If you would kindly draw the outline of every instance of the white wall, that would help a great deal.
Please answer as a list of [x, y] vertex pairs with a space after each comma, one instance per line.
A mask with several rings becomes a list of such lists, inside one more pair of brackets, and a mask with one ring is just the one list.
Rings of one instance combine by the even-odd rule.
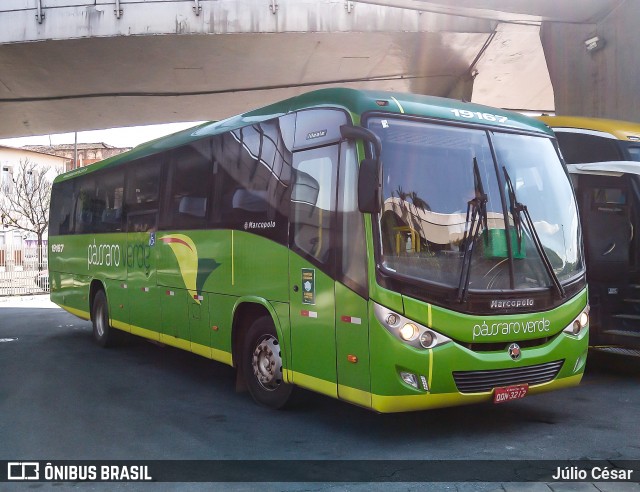
[[[52, 182], [56, 175], [64, 171], [65, 158], [11, 147], [0, 146], [0, 185], [4, 185], [4, 181], [17, 173], [20, 166], [20, 162], [27, 159], [37, 165], [50, 169], [47, 173], [47, 178]], [[0, 247], [4, 246], [23, 247], [23, 238], [28, 235], [23, 231], [17, 231], [12, 229], [4, 228], [0, 222]]]

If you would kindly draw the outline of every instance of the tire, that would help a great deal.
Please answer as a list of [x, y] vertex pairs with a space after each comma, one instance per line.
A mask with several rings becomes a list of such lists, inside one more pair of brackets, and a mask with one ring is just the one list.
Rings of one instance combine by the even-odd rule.
[[120, 332], [110, 326], [109, 319], [107, 298], [104, 290], [99, 290], [96, 294], [93, 301], [92, 310], [93, 337], [95, 342], [100, 346], [105, 348], [117, 345], [121, 340]]
[[283, 381], [282, 368], [282, 362], [280, 346], [272, 319], [268, 315], [255, 320], [247, 332], [242, 349], [242, 368], [246, 384], [252, 397], [258, 404], [275, 409], [283, 408], [289, 400], [293, 389], [292, 385], [287, 384]]

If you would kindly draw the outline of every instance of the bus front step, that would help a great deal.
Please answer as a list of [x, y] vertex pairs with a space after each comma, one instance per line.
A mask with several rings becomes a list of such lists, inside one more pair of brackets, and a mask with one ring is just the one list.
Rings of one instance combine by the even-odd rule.
[[613, 329], [615, 330], [606, 330], [602, 332], [603, 334], [621, 336], [640, 338], [640, 332], [624, 330], [617, 330]]
[[636, 349], [630, 349], [622, 347], [594, 347], [594, 349], [601, 352], [605, 352], [614, 354], [630, 356], [636, 357], [640, 357], [640, 350]]
[[632, 314], [616, 314], [611, 316], [613, 317], [611, 318], [622, 319], [627, 320], [640, 321], [640, 315]]

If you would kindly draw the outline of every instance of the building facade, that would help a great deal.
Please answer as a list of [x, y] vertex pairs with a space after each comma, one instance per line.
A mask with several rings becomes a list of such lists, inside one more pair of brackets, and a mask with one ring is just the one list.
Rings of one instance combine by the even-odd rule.
[[[46, 178], [52, 182], [56, 175], [64, 171], [68, 165], [68, 160], [64, 157], [22, 148], [16, 148], [5, 146], [0, 146], [0, 185], [3, 193], [11, 193], [11, 189], [14, 181], [20, 171], [22, 163], [27, 161], [36, 165], [47, 169]], [[9, 226], [4, 220], [0, 220], [0, 248], [8, 247], [17, 248], [21, 248], [26, 247], [35, 242], [36, 238], [22, 230], [17, 229]]]
[[83, 167], [101, 160], [117, 155], [126, 151], [131, 150], [131, 148], [119, 148], [102, 142], [96, 143], [62, 144], [47, 146], [26, 146], [22, 148], [33, 151], [62, 157], [67, 161], [65, 169], [67, 171], [80, 167]]

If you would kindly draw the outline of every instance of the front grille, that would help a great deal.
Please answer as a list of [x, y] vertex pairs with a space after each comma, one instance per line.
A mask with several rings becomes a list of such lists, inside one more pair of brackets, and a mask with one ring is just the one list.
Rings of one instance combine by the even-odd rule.
[[526, 383], [530, 385], [542, 384], [551, 381], [556, 377], [565, 360], [560, 360], [537, 365], [507, 369], [488, 370], [480, 371], [453, 371], [454, 380], [458, 389], [462, 393], [472, 393], [487, 392], [496, 387], [500, 387]]
[[526, 348], [538, 347], [547, 343], [551, 340], [552, 337], [544, 337], [544, 338], [525, 340], [517, 340], [506, 342], [494, 342], [486, 343], [488, 342], [467, 343], [456, 340], [457, 343], [472, 351], [477, 352], [506, 351], [510, 344], [516, 342], [521, 349]]

